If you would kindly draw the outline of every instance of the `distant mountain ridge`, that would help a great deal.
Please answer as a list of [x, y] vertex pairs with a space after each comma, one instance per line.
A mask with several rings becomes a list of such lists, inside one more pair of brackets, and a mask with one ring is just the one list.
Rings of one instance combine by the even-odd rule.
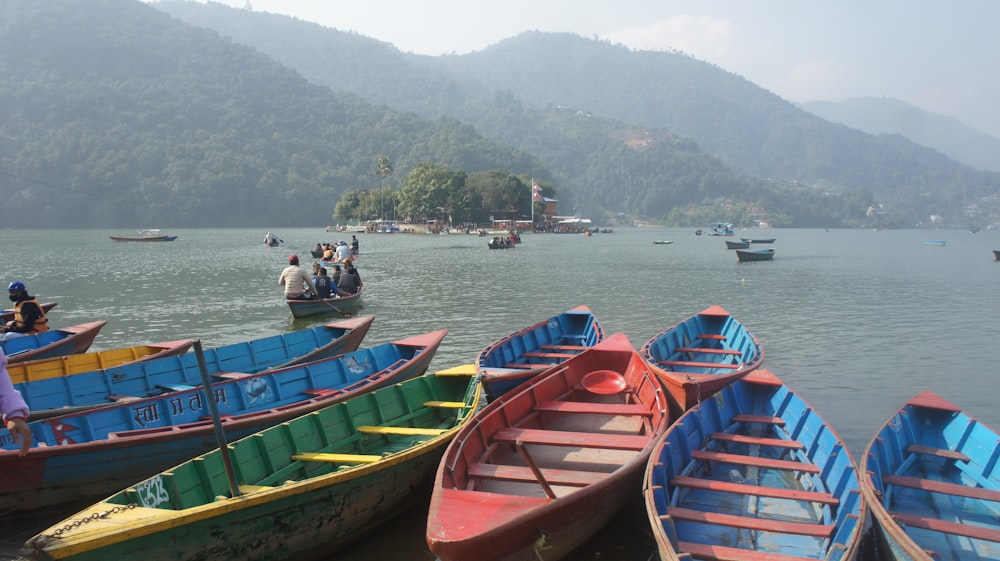
[[1000, 172], [1000, 140], [965, 124], [953, 117], [932, 113], [896, 99], [881, 97], [854, 97], [837, 102], [819, 101], [799, 103], [800, 107], [829, 121], [842, 124], [872, 134], [899, 134], [918, 144], [932, 148], [957, 161], [978, 169]]

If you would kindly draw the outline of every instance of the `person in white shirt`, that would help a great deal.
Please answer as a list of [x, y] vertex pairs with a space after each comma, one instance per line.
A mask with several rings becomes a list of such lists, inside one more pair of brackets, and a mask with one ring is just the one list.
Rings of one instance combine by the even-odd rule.
[[284, 294], [287, 300], [309, 299], [317, 296], [316, 292], [308, 272], [300, 267], [297, 255], [293, 254], [289, 257], [289, 266], [282, 271], [277, 284], [284, 286]]

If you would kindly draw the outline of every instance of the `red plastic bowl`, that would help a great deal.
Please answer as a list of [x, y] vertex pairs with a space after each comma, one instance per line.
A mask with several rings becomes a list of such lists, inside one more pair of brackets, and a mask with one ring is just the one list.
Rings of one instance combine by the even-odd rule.
[[596, 394], [609, 395], [620, 393], [624, 391], [628, 388], [627, 380], [620, 374], [611, 370], [596, 370], [585, 375], [580, 383], [586, 390]]

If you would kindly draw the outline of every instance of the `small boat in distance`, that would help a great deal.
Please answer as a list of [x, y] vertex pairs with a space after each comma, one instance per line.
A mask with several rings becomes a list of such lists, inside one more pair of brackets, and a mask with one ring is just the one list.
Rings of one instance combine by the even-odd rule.
[[924, 240], [923, 243], [925, 245], [941, 246], [945, 246], [947, 241], [943, 240]]
[[113, 241], [120, 242], [167, 242], [176, 240], [179, 236], [170, 236], [161, 234], [160, 229], [143, 229], [137, 231], [139, 235], [137, 236], [109, 236]]
[[1000, 261], [1000, 250], [993, 250], [994, 257], [996, 261]]
[[737, 257], [739, 262], [756, 261], [766, 261], [773, 260], [775, 249], [773, 248], [767, 248], [769, 249], [749, 250], [736, 250]]
[[868, 445], [860, 464], [863, 491], [872, 513], [874, 532], [882, 559], [889, 561], [953, 561], [969, 559], [1000, 559], [1000, 521], [997, 517], [997, 506], [1000, 501], [1000, 434], [931, 391], [924, 391], [911, 399], [887, 421]]
[[87, 351], [102, 328], [106, 325], [107, 321], [96, 321], [47, 331], [42, 333], [18, 337], [0, 341], [0, 345], [3, 349], [9, 364], [31, 360], [63, 356], [82, 353]]
[[656, 244], [661, 245], [672, 244], [672, 241], [668, 240], [654, 240], [653, 243]]
[[725, 242], [727, 249], [733, 250], [738, 249], [749, 249], [751, 243], [747, 241], [734, 241], [726, 240]]
[[850, 561], [857, 557], [864, 531], [867, 508], [859, 489], [859, 476], [847, 447], [820, 414], [768, 370], [759, 369], [732, 383], [685, 413], [670, 426], [653, 451], [646, 469], [643, 491], [649, 521], [662, 561], [677, 561], [689, 559], [795, 561], [815, 560]]
[[709, 225], [709, 229], [707, 235], [712, 236], [733, 236], [734, 234], [733, 224], [725, 222], [716, 222]]
[[776, 238], [766, 238], [768, 239], [760, 238], [741, 238], [741, 241], [746, 242], [752, 244], [765, 244], [774, 243]]

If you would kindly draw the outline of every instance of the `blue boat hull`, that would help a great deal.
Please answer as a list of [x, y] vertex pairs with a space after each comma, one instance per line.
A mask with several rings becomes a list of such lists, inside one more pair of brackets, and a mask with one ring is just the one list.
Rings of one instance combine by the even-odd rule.
[[693, 558], [760, 559], [767, 553], [803, 558], [847, 561], [858, 556], [866, 513], [853, 460], [841, 440], [820, 415], [769, 371], [756, 370], [681, 416], [668, 430], [652, 454], [646, 470], [644, 492], [647, 512], [662, 560], [669, 561]]
[[862, 459], [863, 489], [871, 507], [880, 558], [892, 561], [954, 561], [972, 559], [1000, 559], [1000, 462], [1000, 435], [954, 405], [931, 392], [925, 391], [913, 398], [884, 425], [869, 445]]

